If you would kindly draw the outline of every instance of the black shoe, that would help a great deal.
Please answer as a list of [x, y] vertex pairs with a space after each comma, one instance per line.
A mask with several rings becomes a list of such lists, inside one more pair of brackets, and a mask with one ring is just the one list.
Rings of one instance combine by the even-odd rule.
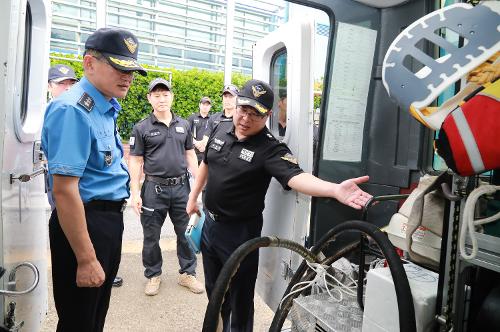
[[112, 284], [113, 287], [121, 287], [123, 283], [123, 278], [116, 276]]

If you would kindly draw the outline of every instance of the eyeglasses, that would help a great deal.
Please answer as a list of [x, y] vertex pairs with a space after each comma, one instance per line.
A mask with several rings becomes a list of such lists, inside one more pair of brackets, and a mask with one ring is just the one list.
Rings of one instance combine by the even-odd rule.
[[257, 112], [257, 111], [250, 107], [243, 107], [239, 106], [238, 108], [237, 106], [237, 111], [240, 116], [243, 117], [245, 116], [249, 118], [250, 120], [255, 121], [261, 120], [267, 117], [267, 114], [262, 114]]

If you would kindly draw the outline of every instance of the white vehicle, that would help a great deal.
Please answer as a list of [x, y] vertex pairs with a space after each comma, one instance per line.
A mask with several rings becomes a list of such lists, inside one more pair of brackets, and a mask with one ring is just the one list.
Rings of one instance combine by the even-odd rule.
[[[407, 194], [418, 183], [422, 173], [439, 171], [439, 161], [433, 154], [434, 132], [414, 121], [407, 109], [401, 109], [388, 95], [385, 57], [389, 49], [401, 49], [393, 42], [407, 28], [427, 28], [426, 23], [416, 27], [413, 22], [440, 8], [441, 1], [414, 0], [293, 0], [297, 4], [323, 9], [329, 16], [330, 28], [320, 114], [319, 143], [313, 169], [313, 68], [316, 27], [313, 20], [302, 18], [284, 25], [255, 44], [253, 58], [253, 77], [270, 82], [278, 97], [283, 91], [287, 97], [287, 128], [282, 140], [289, 145], [304, 170], [311, 171], [322, 179], [338, 182], [344, 179], [369, 174], [370, 182], [362, 187], [375, 196]], [[47, 311], [47, 249], [46, 200], [43, 159], [39, 142], [46, 97], [50, 28], [50, 0], [1, 0], [0, 5], [0, 152], [0, 161], [2, 165], [0, 199], [0, 295], [0, 331], [38, 331]], [[444, 215], [439, 265], [434, 269], [440, 279], [431, 314], [434, 330], [473, 331], [475, 327], [494, 323], [498, 317], [487, 308], [498, 307], [500, 296], [498, 285], [500, 270], [499, 230], [492, 230], [477, 234], [477, 256], [472, 259], [461, 259], [456, 245], [461, 219], [460, 208], [464, 208], [469, 189], [477, 184], [478, 177], [462, 178], [455, 176]], [[317, 243], [330, 229], [347, 221], [361, 219], [361, 214], [330, 199], [315, 199], [293, 192], [286, 192], [273, 179], [266, 197], [265, 221], [263, 233], [294, 241], [309, 248]], [[300, 256], [288, 249], [261, 249], [257, 290], [271, 309], [276, 310], [286, 288], [302, 261]], [[417, 35], [422, 41], [403, 65], [414, 75], [433, 61], [443, 63], [447, 58], [441, 54], [441, 45]], [[368, 220], [378, 226], [385, 226], [398, 210], [398, 201], [382, 202], [368, 211]], [[324, 252], [328, 255], [360, 238], [358, 234], [340, 238]], [[431, 32], [442, 37], [458, 49], [466, 49], [467, 41], [436, 30]], [[278, 135], [278, 99], [268, 126]], [[315, 326], [318, 331], [329, 330], [328, 325], [318, 319]], [[498, 27], [490, 32], [493, 40], [500, 40]], [[466, 242], [467, 249], [474, 245]], [[439, 18], [447, 17], [441, 12]]]
[[2, 166], [0, 198], [1, 221], [0, 226], [0, 265], [4, 273], [0, 283], [0, 325], [2, 331], [38, 331], [47, 311], [47, 249], [46, 200], [44, 174], [44, 168], [40, 151], [40, 135], [46, 98], [50, 28], [50, 0], [6, 0], [0, 2], [0, 95], [0, 162]]

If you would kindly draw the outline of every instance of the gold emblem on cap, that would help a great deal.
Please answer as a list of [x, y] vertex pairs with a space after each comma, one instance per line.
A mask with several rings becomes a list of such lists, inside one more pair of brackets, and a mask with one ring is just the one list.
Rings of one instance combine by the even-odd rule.
[[257, 86], [252, 86], [252, 92], [255, 98], [257, 98], [266, 93], [266, 92], [262, 87], [261, 85], [255, 85]]
[[124, 43], [125, 43], [129, 51], [133, 54], [134, 54], [137, 48], [137, 44], [133, 39], [132, 37], [128, 37], [127, 39], [124, 39]]
[[110, 56], [109, 59], [109, 60], [118, 65], [123, 67], [130, 68], [137, 68], [138, 66], [137, 62], [133, 60], [124, 60], [115, 58]]
[[256, 104], [255, 103], [254, 108], [256, 108], [260, 113], [265, 114], [268, 112], [268, 109], [267, 109], [262, 106], [258, 104]]
[[66, 74], [69, 72], [69, 69], [65, 67], [60, 67], [59, 70], [61, 73]]

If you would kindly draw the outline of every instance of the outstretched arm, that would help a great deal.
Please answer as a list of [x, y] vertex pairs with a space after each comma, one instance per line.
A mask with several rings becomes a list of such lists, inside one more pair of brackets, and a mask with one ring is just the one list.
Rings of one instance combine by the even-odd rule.
[[288, 183], [289, 187], [299, 192], [316, 197], [329, 197], [337, 199], [340, 202], [356, 209], [361, 209], [372, 196], [359, 188], [357, 185], [369, 181], [369, 176], [364, 176], [346, 180], [339, 184], [322, 180], [308, 173], [301, 173], [291, 178]]

